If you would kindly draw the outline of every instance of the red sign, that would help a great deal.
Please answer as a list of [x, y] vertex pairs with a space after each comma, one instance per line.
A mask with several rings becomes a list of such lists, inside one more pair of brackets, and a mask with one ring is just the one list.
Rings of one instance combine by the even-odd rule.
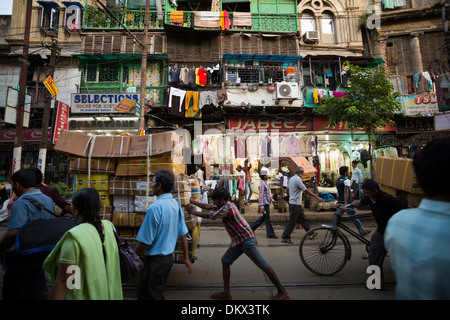
[[[27, 130], [23, 130], [23, 141], [41, 141], [42, 129], [29, 129]], [[16, 130], [0, 130], [0, 141], [4, 142], [7, 141], [14, 141], [16, 134]], [[51, 129], [49, 129], [49, 138], [51, 135]]]
[[274, 130], [285, 131], [312, 131], [311, 121], [309, 117], [301, 117], [297, 120], [287, 120], [276, 118], [272, 118], [245, 117], [241, 118], [237, 117], [230, 117], [229, 120], [229, 124], [228, 128], [233, 130], [237, 130], [239, 129], [244, 131], [253, 130], [257, 131], [264, 130], [270, 131]]
[[57, 112], [55, 125], [52, 142], [54, 145], [57, 142], [60, 136], [62, 130], [68, 130], [69, 107], [70, 106], [61, 102], [58, 102]]
[[[358, 128], [350, 129], [347, 122], [342, 122], [336, 125], [331, 126], [327, 124], [328, 120], [327, 118], [319, 117], [314, 117], [314, 130], [317, 131], [354, 131], [365, 132], [365, 128]], [[396, 126], [391, 124], [387, 124], [383, 127], [380, 127], [375, 130], [377, 132], [396, 131]]]

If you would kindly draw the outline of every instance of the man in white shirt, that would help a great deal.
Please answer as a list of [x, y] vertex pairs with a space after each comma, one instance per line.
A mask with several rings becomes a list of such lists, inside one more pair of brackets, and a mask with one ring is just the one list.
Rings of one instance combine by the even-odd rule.
[[197, 164], [195, 167], [196, 169], [196, 171], [194, 175], [197, 180], [199, 180], [200, 187], [201, 186], [205, 185], [204, 184], [204, 173], [201, 169], [200, 165]]
[[352, 162], [352, 169], [353, 167], [352, 174], [352, 181], [353, 195], [353, 199], [357, 199], [361, 200], [364, 197], [361, 191], [361, 186], [365, 180], [364, 173], [358, 166], [359, 161], [355, 160], [353, 161]]
[[[282, 235], [282, 242], [285, 243], [293, 244], [293, 241], [291, 239], [291, 234], [293, 230], [296, 223], [300, 223], [304, 228], [307, 233], [310, 229], [310, 228], [302, 207], [302, 197], [303, 191], [311, 196], [316, 198], [320, 201], [325, 201], [306, 188], [302, 181], [302, 179], [304, 172], [304, 168], [298, 167], [294, 176], [290, 178], [288, 183], [289, 205], [289, 220]], [[311, 234], [310, 239], [314, 238], [315, 234]]]

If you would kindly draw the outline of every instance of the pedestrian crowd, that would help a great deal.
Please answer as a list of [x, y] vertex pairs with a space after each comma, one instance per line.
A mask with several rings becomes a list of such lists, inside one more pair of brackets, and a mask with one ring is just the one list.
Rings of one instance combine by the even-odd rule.
[[[45, 299], [88, 300], [123, 300], [121, 268], [116, 229], [110, 221], [100, 219], [100, 195], [95, 189], [85, 188], [76, 192], [70, 202], [63, 199], [57, 189], [43, 185], [43, 173], [37, 169], [22, 169], [11, 175], [12, 195], [2, 193], [0, 207], [5, 203], [10, 213], [7, 230], [0, 242], [0, 260], [4, 273], [2, 294], [4, 300], [41, 300]], [[448, 268], [450, 256], [450, 173], [446, 168], [450, 160], [450, 140], [439, 140], [431, 143], [416, 155], [413, 162], [418, 181], [426, 196], [417, 208], [413, 208], [383, 191], [375, 180], [366, 180], [354, 161], [352, 180], [349, 179], [349, 167], [340, 167], [336, 187], [338, 196], [336, 207], [367, 205], [371, 210], [377, 226], [371, 237], [368, 253], [369, 264], [378, 266], [381, 271], [381, 288], [385, 289], [383, 265], [388, 252], [396, 280], [396, 298], [401, 299], [450, 299], [450, 275]], [[173, 253], [178, 239], [181, 243], [184, 263], [188, 273], [193, 272], [188, 249], [188, 233], [182, 207], [171, 194], [174, 184], [174, 175], [165, 169], [155, 173], [152, 183], [152, 191], [158, 198], [150, 205], [137, 235], [135, 251], [144, 261], [144, 269], [140, 272], [137, 293], [138, 300], [163, 300], [165, 284], [174, 262]], [[248, 223], [231, 199], [229, 191], [219, 184], [211, 193], [212, 204], [192, 199], [186, 208], [189, 213], [206, 219], [221, 219], [231, 239], [231, 244], [222, 257], [223, 289], [212, 294], [211, 299], [233, 299], [230, 287], [231, 266], [243, 254], [247, 255], [255, 265], [265, 273], [276, 289], [273, 300], [289, 300], [290, 297], [275, 271], [257, 248], [255, 230], [264, 223], [267, 238], [277, 239], [270, 217], [270, 206], [278, 203], [272, 198], [268, 182], [269, 174], [264, 168], [260, 173], [261, 182], [258, 188], [258, 211], [261, 215], [254, 223]], [[281, 236], [282, 244], [295, 244], [290, 237], [297, 223], [307, 232], [311, 229], [302, 206], [304, 193], [320, 201], [324, 200], [309, 190], [302, 181], [305, 169], [298, 167], [288, 182], [289, 219]], [[245, 186], [244, 203], [249, 206], [253, 190], [248, 161], [237, 169], [243, 176]], [[51, 251], [32, 250], [34, 254], [25, 254], [27, 243], [42, 244], [54, 235], [56, 239]], [[59, 230], [33, 231], [33, 237], [28, 236], [34, 226], [41, 226], [60, 218]], [[372, 232], [364, 228], [360, 220], [355, 218], [353, 223], [362, 237]], [[203, 171], [197, 166], [195, 177], [203, 181]], [[54, 285], [48, 290], [45, 272]], [[355, 214], [350, 210], [337, 210], [342, 213]], [[312, 240], [317, 234], [309, 232], [309, 236]]]

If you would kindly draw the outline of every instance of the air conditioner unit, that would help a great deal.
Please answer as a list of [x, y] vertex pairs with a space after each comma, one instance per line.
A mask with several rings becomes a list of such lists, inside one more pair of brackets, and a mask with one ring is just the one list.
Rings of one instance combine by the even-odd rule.
[[298, 83], [292, 82], [280, 82], [276, 84], [276, 98], [279, 99], [298, 99], [299, 95], [299, 90]]
[[308, 31], [304, 33], [303, 37], [303, 41], [306, 42], [318, 42], [319, 40], [319, 32], [317, 31]]

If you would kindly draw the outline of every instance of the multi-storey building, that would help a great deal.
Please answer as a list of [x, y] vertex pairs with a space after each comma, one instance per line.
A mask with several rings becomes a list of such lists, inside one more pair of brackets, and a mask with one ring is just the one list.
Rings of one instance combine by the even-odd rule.
[[[22, 167], [36, 166], [43, 124], [44, 106], [51, 106], [49, 128], [53, 127], [55, 104], [42, 82], [51, 74], [51, 62], [52, 48], [55, 48], [55, 60], [53, 71], [53, 78], [59, 90], [57, 100], [70, 105], [71, 92], [77, 92], [80, 79], [80, 73], [77, 60], [71, 55], [79, 53], [81, 41], [79, 32], [80, 26], [74, 26], [74, 17], [81, 14], [84, 1], [32, 1], [31, 9], [28, 66], [26, 85], [26, 94], [23, 138], [22, 161]], [[0, 105], [2, 120], [0, 131], [0, 164], [10, 170], [16, 130], [15, 123], [15, 107], [17, 103], [17, 95], [19, 87], [21, 64], [24, 42], [27, 0], [14, 0], [12, 14], [0, 17], [5, 24], [1, 32], [1, 39], [2, 49], [0, 59]], [[55, 180], [65, 180], [67, 171], [64, 158], [53, 151], [52, 135], [49, 134], [46, 175]]]
[[[346, 150], [347, 155], [351, 153], [353, 140], [359, 148], [366, 139], [362, 131], [348, 132], [345, 125], [333, 128], [326, 127], [326, 119], [314, 117], [310, 110], [320, 102], [322, 95], [345, 90], [346, 72], [341, 68], [345, 61], [361, 64], [369, 64], [374, 62], [364, 44], [359, 19], [366, 11], [368, 3], [358, 0], [344, 1], [306, 0], [216, 0], [210, 1], [150, 0], [147, 61], [145, 79], [140, 78], [144, 37], [145, 0], [106, 0], [50, 1], [34, 1], [32, 24], [37, 37], [32, 37], [33, 56], [39, 61], [48, 63], [49, 52], [44, 43], [56, 38], [61, 49], [54, 77], [60, 92], [57, 98], [70, 105], [69, 129], [98, 134], [120, 134], [125, 130], [134, 135], [138, 130], [138, 117], [118, 111], [115, 107], [124, 97], [136, 101], [146, 113], [147, 133], [159, 129], [179, 127], [187, 129], [192, 137], [195, 120], [201, 120], [204, 128], [215, 128], [224, 133], [226, 129], [240, 130], [278, 130], [283, 135], [303, 136], [308, 134], [319, 143], [329, 143], [324, 149]], [[25, 14], [25, 0], [15, 0], [11, 30], [22, 30]], [[24, 35], [19, 32], [7, 40], [12, 52], [20, 55]], [[31, 77], [41, 72], [31, 63], [30, 73], [30, 93], [35, 88], [42, 88], [42, 78]], [[15, 63], [14, 80], [17, 86], [19, 64]], [[142, 82], [146, 82], [143, 100], [140, 92]], [[80, 9], [76, 13], [68, 10], [74, 4]], [[72, 27], [67, 26], [69, 19]]]
[[369, 31], [370, 35], [369, 45], [374, 56], [381, 58], [386, 62], [386, 70], [391, 73], [391, 81], [396, 89], [400, 94], [403, 109], [396, 119], [396, 135], [384, 135], [380, 143], [400, 147], [403, 155], [413, 155], [417, 148], [420, 148], [430, 141], [439, 137], [447, 137], [449, 125], [444, 123], [435, 128], [435, 116], [439, 114], [438, 95], [446, 92], [439, 92], [439, 83], [440, 77], [446, 79], [445, 74], [450, 74], [450, 68], [448, 64], [450, 53], [445, 31], [444, 24], [448, 24], [448, 14], [450, 7], [448, 1], [433, 0], [429, 1], [415, 0], [405, 0], [403, 1], [377, 1], [379, 23], [376, 28]]

